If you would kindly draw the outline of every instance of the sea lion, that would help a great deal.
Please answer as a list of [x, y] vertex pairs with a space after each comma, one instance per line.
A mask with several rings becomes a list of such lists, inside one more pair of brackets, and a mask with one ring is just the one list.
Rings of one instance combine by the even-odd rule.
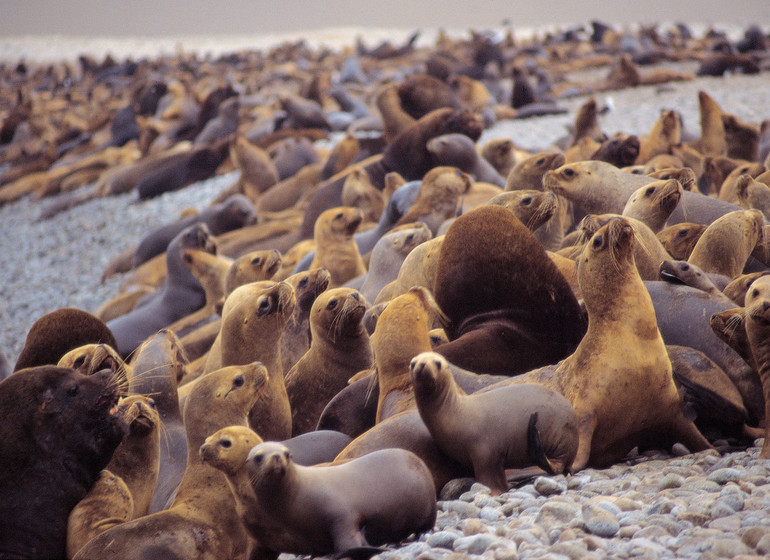
[[309, 320], [312, 306], [316, 299], [328, 286], [330, 279], [330, 274], [324, 267], [310, 271], [306, 271], [291, 275], [285, 281], [294, 288], [296, 300], [296, 306], [284, 329], [280, 340], [281, 348], [282, 371], [285, 375], [310, 348], [311, 336]]
[[521, 468], [535, 463], [549, 473], [561, 473], [567, 471], [574, 460], [578, 445], [578, 420], [573, 408], [562, 395], [546, 387], [535, 385], [519, 385], [515, 387], [502, 387], [494, 391], [467, 395], [460, 389], [449, 371], [449, 365], [442, 356], [433, 352], [424, 352], [411, 359], [410, 369], [418, 411], [438, 446], [447, 454], [463, 464], [472, 466], [477, 480], [491, 489], [493, 496], [508, 490], [504, 468]]
[[151, 231], [139, 242], [133, 254], [132, 265], [135, 268], [167, 250], [170, 243], [181, 231], [196, 223], [205, 223], [208, 227], [211, 234], [216, 236], [257, 222], [257, 215], [251, 202], [245, 196], [236, 194], [229, 197], [223, 202], [206, 208], [196, 215], [182, 218]]
[[363, 220], [363, 213], [359, 208], [340, 207], [327, 210], [319, 216], [315, 226], [316, 252], [309, 269], [325, 268], [331, 273], [330, 287], [337, 287], [358, 276], [365, 273], [366, 269], [353, 236], [356, 230]]
[[485, 159], [493, 166], [502, 177], [507, 178], [511, 170], [518, 161], [530, 155], [528, 152], [516, 147], [513, 141], [509, 138], [499, 138], [490, 140], [484, 143], [481, 148], [481, 155]]
[[628, 166], [633, 165], [639, 155], [640, 143], [638, 136], [619, 133], [617, 133], [610, 138], [604, 141], [591, 155], [588, 159], [603, 161], [621, 168]]
[[365, 171], [361, 169], [354, 169], [346, 176], [341, 193], [342, 206], [353, 207], [357, 207], [363, 212], [364, 222], [378, 222], [384, 210], [386, 201], [382, 192], [374, 187]]
[[[509, 383], [539, 383], [558, 391], [566, 397], [577, 413], [579, 422], [579, 447], [572, 467], [576, 472], [587, 466], [609, 465], [623, 457], [635, 445], [669, 445], [679, 440], [692, 452], [712, 447], [683, 414], [665, 346], [657, 327], [654, 308], [634, 264], [634, 236], [632, 227], [623, 217], [611, 221], [594, 234], [578, 261], [579, 281], [589, 317], [588, 331], [573, 354], [554, 367], [546, 367], [517, 377]], [[654, 391], [655, 407], [649, 406], [649, 399], [639, 399], [639, 391], [628, 390], [630, 382], [641, 391]], [[615, 311], [619, 304], [625, 310], [619, 316]], [[613, 341], [609, 346], [604, 339]]]
[[746, 160], [752, 162], [758, 160], [759, 137], [759, 127], [741, 120], [737, 116], [725, 113], [721, 115], [724, 126], [727, 156], [730, 158]]
[[421, 286], [432, 290], [435, 282], [436, 271], [439, 260], [440, 250], [444, 240], [443, 235], [420, 244], [407, 255], [396, 279], [382, 288], [373, 305], [377, 305], [386, 302], [409, 290], [414, 286]]
[[736, 278], [742, 272], [747, 260], [756, 246], [763, 238], [763, 227], [764, 221], [761, 213], [757, 210], [741, 210], [728, 213], [715, 221], [705, 230], [695, 245], [688, 261], [700, 267], [704, 272], [722, 274], [732, 279]]
[[400, 230], [385, 235], [377, 243], [372, 251], [367, 272], [359, 290], [368, 303], [374, 301], [383, 287], [397, 278], [399, 271], [404, 260], [413, 249], [424, 242], [429, 240], [433, 235], [424, 223], [419, 223], [418, 227]]
[[137, 350], [129, 382], [129, 389], [132, 394], [143, 395], [152, 399], [160, 417], [162, 434], [160, 450], [159, 470], [148, 513], [154, 513], [167, 508], [171, 502], [184, 473], [188, 454], [186, 435], [177, 392], [178, 383], [184, 374], [184, 369], [186, 362], [179, 340], [172, 331], [162, 330], [149, 339]]
[[250, 201], [257, 201], [262, 193], [279, 182], [279, 173], [266, 151], [259, 147], [252, 144], [244, 137], [238, 137], [230, 148], [230, 156], [236, 168], [240, 169], [241, 173], [238, 182], [241, 191]]
[[110, 528], [131, 520], [134, 516], [134, 505], [132, 495], [128, 487], [122, 478], [105, 469], [101, 471], [100, 475], [88, 492], [71, 511], [67, 523], [66, 548], [66, 558], [72, 558], [84, 545], [97, 536]]
[[440, 166], [432, 169], [423, 177], [417, 196], [410, 208], [398, 220], [395, 225], [417, 222], [424, 222], [434, 235], [445, 220], [456, 215], [457, 203], [459, 197], [471, 188], [471, 179], [467, 174], [454, 167]]
[[770, 457], [770, 417], [770, 357], [767, 344], [770, 321], [768, 318], [770, 306], [770, 283], [767, 276], [762, 276], [754, 281], [746, 295], [745, 329], [749, 339], [752, 353], [756, 361], [764, 398], [765, 430], [765, 439], [759, 458], [766, 459]]
[[643, 222], [655, 233], [661, 231], [674, 209], [679, 203], [683, 192], [681, 184], [675, 178], [663, 181], [657, 181], [641, 187], [630, 196], [622, 212], [623, 216], [634, 218]]
[[539, 152], [517, 163], [511, 170], [506, 179], [505, 191], [518, 190], [544, 190], [543, 185], [543, 180], [544, 174], [550, 170], [556, 169], [564, 165], [565, 161], [564, 155], [558, 152]]
[[238, 287], [248, 283], [271, 279], [278, 271], [282, 263], [282, 254], [273, 248], [272, 250], [256, 251], [248, 253], [239, 257], [232, 262], [227, 271], [224, 281], [224, 295], [225, 297]]
[[182, 252], [186, 249], [198, 249], [215, 254], [216, 249], [206, 225], [198, 223], [188, 227], [178, 234], [170, 244], [166, 254], [168, 274], [162, 287], [151, 301], [128, 314], [109, 322], [107, 326], [112, 330], [115, 336], [120, 354], [126, 356], [132, 352], [149, 336], [201, 307], [205, 304], [205, 292], [184, 261]]
[[742, 205], [740, 191], [746, 188], [745, 183], [751, 178], [757, 177], [766, 171], [765, 165], [754, 163], [743, 163], [738, 165], [727, 175], [719, 188], [718, 197], [721, 199], [735, 204]]
[[333, 462], [335, 458], [352, 440], [348, 435], [335, 431], [318, 429], [280, 442], [289, 449], [296, 464], [307, 466]]
[[737, 305], [741, 307], [745, 306], [745, 296], [749, 288], [754, 281], [760, 277], [768, 274], [768, 272], [756, 272], [754, 273], [743, 274], [732, 280], [723, 290], [723, 294], [726, 296]]
[[433, 480], [426, 466], [414, 454], [400, 449], [382, 450], [343, 464], [329, 466], [303, 467], [294, 463], [287, 448], [279, 443], [261, 443], [248, 454], [249, 471], [260, 506], [314, 554], [340, 553], [353, 548], [398, 542], [412, 533], [420, 533], [433, 527], [436, 517], [436, 504]]
[[4, 420], [0, 425], [0, 466], [4, 475], [0, 478], [0, 550], [3, 556], [14, 558], [65, 558], [67, 522], [69, 514], [97, 480], [123, 437], [127, 428], [117, 411], [118, 393], [111, 370], [88, 376], [67, 368], [40, 366], [19, 370], [0, 382], [0, 411]]
[[292, 435], [296, 436], [314, 429], [323, 410], [330, 399], [345, 387], [349, 378], [372, 365], [372, 349], [368, 334], [361, 323], [367, 304], [358, 291], [348, 288], [337, 288], [325, 291], [318, 296], [312, 306], [310, 313], [311, 344], [309, 349], [286, 375], [286, 390], [291, 407], [292, 421]]
[[700, 90], [698, 94], [701, 131], [701, 135], [698, 143], [698, 147], [704, 156], [720, 156], [726, 154], [727, 146], [725, 136], [725, 131], [721, 116], [722, 116], [722, 110], [716, 102], [707, 92]]
[[89, 344], [106, 344], [117, 350], [118, 345], [113, 334], [104, 322], [88, 312], [74, 308], [61, 308], [46, 314], [35, 321], [27, 334], [24, 345], [14, 367], [14, 371], [31, 367], [56, 364], [65, 354], [74, 349]]
[[126, 365], [115, 349], [106, 344], [88, 344], [72, 350], [64, 355], [56, 365], [60, 367], [72, 368], [86, 375], [91, 375], [104, 369], [108, 369], [114, 372], [116, 382], [121, 392], [121, 396], [126, 396], [128, 388], [128, 380], [130, 367]]
[[203, 371], [207, 373], [228, 365], [248, 364], [258, 359], [268, 369], [269, 377], [266, 387], [261, 391], [257, 404], [249, 413], [249, 426], [267, 440], [282, 440], [291, 437], [291, 412], [284, 382], [281, 355], [280, 339], [284, 328], [296, 305], [294, 289], [286, 282], [275, 283], [270, 281], [247, 284], [238, 288], [229, 295], [224, 304], [220, 333], [218, 337], [219, 352], [210, 351]]
[[657, 233], [657, 236], [668, 253], [674, 258], [678, 260], [687, 260], [691, 254], [694, 247], [700, 237], [707, 227], [706, 225], [684, 222], [682, 223], [669, 226]]
[[434, 289], [436, 301], [449, 320], [445, 328], [450, 341], [436, 350], [452, 363], [474, 372], [511, 375], [560, 360], [574, 350], [585, 332], [585, 322], [571, 289], [541, 245], [511, 212], [502, 207], [489, 205], [477, 208], [461, 216], [450, 226], [440, 250]]
[[719, 287], [715, 284], [714, 280], [719, 281], [722, 288], [726, 287], [730, 279], [721, 275], [708, 275], [698, 267], [686, 261], [676, 260], [671, 261], [667, 260], [662, 263], [660, 267], [660, 276], [664, 281], [683, 284], [703, 291], [715, 298], [720, 299], [726, 303], [731, 301], [727, 296], [723, 294]]
[[146, 516], [123, 524], [106, 531], [90, 542], [74, 556], [79, 560], [115, 558], [138, 559], [155, 557], [170, 558], [229, 558], [244, 555], [248, 546], [248, 537], [238, 518], [235, 502], [224, 475], [201, 460], [199, 450], [209, 435], [225, 427], [235, 425], [246, 426], [248, 412], [255, 404], [268, 379], [267, 369], [258, 363], [226, 367], [201, 378], [189, 395], [184, 417], [187, 434], [188, 458], [184, 477], [170, 509]]
[[128, 432], [115, 451], [106, 469], [123, 480], [131, 494], [133, 505], [132, 519], [147, 515], [156, 486], [160, 467], [161, 421], [154, 400], [143, 395], [133, 395], [122, 398], [117, 407], [128, 426]]
[[474, 142], [466, 134], [452, 133], [435, 137], [428, 141], [427, 146], [428, 151], [432, 154], [436, 166], [453, 166], [470, 175], [477, 181], [490, 183], [504, 188], [506, 182], [505, 177], [501, 176], [497, 171], [487, 160], [483, 158], [477, 150]]
[[536, 190], [515, 190], [502, 193], [490, 199], [488, 204], [502, 206], [508, 209], [532, 232], [536, 231], [541, 226], [548, 222], [558, 209], [558, 196], [551, 192], [544, 192]]
[[655, 156], [659, 154], [669, 153], [672, 146], [681, 143], [681, 133], [682, 123], [681, 116], [676, 111], [670, 110], [661, 110], [660, 116], [658, 117], [648, 135], [641, 138], [639, 153], [636, 160], [636, 164], [645, 164]]
[[596, 99], [591, 97], [579, 108], [576, 114], [572, 135], [569, 141], [568, 147], [575, 146], [582, 138], [589, 138], [600, 143], [606, 139], [606, 135], [604, 134], [598, 121], [599, 108]]

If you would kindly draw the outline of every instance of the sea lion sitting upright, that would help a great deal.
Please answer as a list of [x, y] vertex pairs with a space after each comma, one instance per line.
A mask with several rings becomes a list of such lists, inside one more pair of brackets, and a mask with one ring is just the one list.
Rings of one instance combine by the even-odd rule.
[[121, 355], [126, 356], [132, 352], [149, 336], [177, 320], [202, 307], [205, 303], [205, 292], [184, 261], [183, 255], [184, 249], [197, 249], [212, 253], [217, 251], [206, 225], [199, 223], [184, 229], [170, 244], [166, 253], [168, 275], [163, 285], [151, 301], [127, 314], [111, 321], [107, 325], [114, 333]]
[[7, 558], [64, 558], [68, 515], [97, 480], [125, 433], [126, 425], [117, 413], [118, 392], [111, 370], [88, 376], [67, 368], [41, 366], [18, 371], [0, 382], [0, 442], [0, 535], [0, 556]]
[[345, 552], [350, 549], [398, 542], [412, 533], [420, 533], [433, 527], [436, 517], [436, 501], [433, 480], [426, 466], [417, 456], [403, 449], [390, 449], [379, 451], [343, 464], [328, 466], [303, 467], [294, 463], [287, 448], [279, 443], [267, 442], [254, 447], [248, 457], [249, 471], [260, 506], [305, 547], [317, 555]]
[[764, 218], [759, 210], [740, 210], [726, 214], [712, 223], [703, 233], [695, 245], [688, 261], [698, 266], [705, 272], [725, 275], [732, 280], [739, 276], [743, 270], [747, 260], [757, 245], [763, 238], [763, 230]]
[[436, 351], [458, 366], [479, 373], [513, 375], [563, 359], [576, 348], [585, 331], [585, 321], [571, 289], [541, 245], [513, 214], [503, 207], [489, 205], [477, 208], [458, 218], [450, 227], [441, 247], [435, 281], [435, 300], [450, 320], [445, 329], [451, 342], [438, 346]]
[[770, 411], [770, 349], [767, 344], [770, 339], [770, 277], [762, 276], [752, 283], [746, 295], [745, 329], [749, 339], [752, 353], [756, 361], [765, 403], [765, 435], [764, 442], [759, 458], [766, 459], [770, 458]]
[[468, 395], [457, 385], [444, 358], [433, 352], [424, 352], [412, 359], [410, 367], [418, 411], [437, 444], [443, 451], [463, 464], [473, 466], [475, 478], [490, 488], [495, 496], [509, 489], [505, 476], [505, 468], [519, 468], [536, 464], [549, 473], [563, 473], [570, 467], [577, 451], [578, 441], [578, 421], [574, 410], [564, 397], [555, 391], [539, 385], [521, 385]]
[[363, 220], [363, 214], [360, 209], [351, 207], [340, 207], [327, 210], [319, 216], [315, 226], [316, 253], [309, 269], [324, 267], [331, 273], [330, 287], [337, 287], [343, 285], [348, 281], [366, 272], [366, 268], [353, 236], [356, 230]]

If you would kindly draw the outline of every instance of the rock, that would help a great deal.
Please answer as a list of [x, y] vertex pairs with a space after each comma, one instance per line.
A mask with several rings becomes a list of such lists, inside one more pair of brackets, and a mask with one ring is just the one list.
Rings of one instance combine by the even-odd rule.
[[661, 490], [672, 488], [678, 488], [682, 486], [685, 480], [684, 477], [676, 474], [666, 474], [661, 480], [658, 486]]
[[445, 511], [453, 511], [458, 513], [462, 516], [468, 518], [477, 517], [480, 512], [479, 508], [478, 508], [472, 504], [465, 502], [453, 500], [453, 501], [439, 501], [437, 506]]
[[425, 542], [432, 548], [443, 548], [451, 550], [453, 549], [453, 545], [459, 536], [455, 533], [448, 531], [440, 531], [430, 535]]
[[596, 506], [588, 505], [583, 507], [583, 518], [585, 521], [585, 529], [589, 532], [595, 535], [605, 537], [613, 537], [618, 533], [620, 526], [616, 516], [604, 509]]
[[566, 484], [561, 484], [552, 478], [546, 477], [539, 477], [534, 481], [534, 486], [538, 493], [544, 496], [548, 496], [558, 494], [566, 490]]
[[496, 538], [491, 535], [484, 534], [466, 537], [462, 537], [455, 540], [453, 544], [453, 547], [456, 552], [465, 552], [469, 554], [483, 554]]
[[707, 480], [723, 485], [729, 482], [738, 482], [741, 477], [741, 471], [733, 468], [721, 468], [714, 471], [708, 476]]
[[467, 536], [479, 534], [488, 532], [486, 524], [480, 519], [474, 518], [464, 520], [461, 524], [463, 534]]

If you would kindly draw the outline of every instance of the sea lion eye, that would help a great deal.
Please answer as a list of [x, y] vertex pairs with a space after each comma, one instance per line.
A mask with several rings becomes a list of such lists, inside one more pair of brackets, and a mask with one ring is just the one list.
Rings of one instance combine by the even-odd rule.
[[78, 369], [83, 365], [85, 361], [85, 356], [81, 356], [77, 358], [73, 364], [73, 369]]
[[220, 439], [220, 445], [225, 448], [230, 448], [232, 445], [231, 441], [226, 439], [222, 439], [221, 441]]
[[156, 403], [154, 399], [148, 399], [147, 405], [148, 404], [151, 408], [155, 409], [156, 407]]
[[261, 299], [261, 300], [258, 307], [258, 315], [260, 316], [265, 314], [269, 312], [271, 306], [270, 304], [270, 300], [267, 296]]
[[308, 282], [308, 278], [306, 276], [299, 281], [298, 286], [299, 287], [303, 288], [307, 286]]
[[678, 236], [681, 237], [685, 237], [689, 232], [689, 230], [685, 229], [678, 231]]
[[252, 259], [251, 264], [256, 265], [260, 265], [262, 261], [263, 260], [259, 257], [256, 257]]
[[342, 212], [341, 212], [337, 214], [334, 219], [337, 220], [339, 220], [343, 218], [344, 217]]
[[409, 234], [406, 238], [406, 242], [409, 243], [411, 243], [412, 242], [414, 238], [414, 234]]
[[78, 394], [79, 390], [79, 386], [77, 385], [71, 385], [67, 390], [67, 395], [71, 397], [73, 397]]
[[244, 379], [242, 375], [237, 375], [233, 380], [233, 386], [237, 388], [243, 386], [244, 382]]
[[263, 455], [262, 454], [258, 454], [253, 457], [253, 461], [256, 463], [261, 463], [263, 459]]
[[654, 187], [650, 187], [646, 190], [645, 194], [646, 196], [650, 196], [655, 192], [655, 188]]
[[532, 198], [531, 196], [527, 196], [522, 199], [521, 203], [526, 206], [531, 204], [532, 200]]
[[755, 288], [752, 292], [752, 296], [755, 297], [757, 297], [759, 295], [759, 291], [756, 289]]
[[563, 175], [570, 177], [574, 176], [575, 172], [572, 168], [567, 168], [563, 170]]
[[327, 309], [330, 310], [337, 306], [338, 301], [336, 298], [332, 298], [327, 305]]
[[597, 249], [601, 247], [603, 240], [602, 236], [600, 235], [596, 235], [598, 236], [594, 237], [593, 242], [592, 241], [593, 248]]
[[538, 166], [543, 164], [545, 160], [545, 158], [541, 157], [536, 161], [536, 165], [538, 165]]

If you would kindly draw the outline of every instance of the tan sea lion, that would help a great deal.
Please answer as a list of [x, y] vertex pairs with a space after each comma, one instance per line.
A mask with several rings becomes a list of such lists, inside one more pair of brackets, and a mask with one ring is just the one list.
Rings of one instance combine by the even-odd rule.
[[678, 205], [682, 195], [682, 186], [676, 179], [670, 179], [663, 181], [657, 181], [641, 187], [631, 195], [622, 212], [623, 216], [634, 218], [644, 223], [655, 233], [661, 231], [674, 209]]
[[72, 510], [67, 520], [66, 558], [72, 558], [84, 545], [103, 532], [113, 527], [133, 519], [134, 508], [132, 494], [122, 478], [107, 470], [102, 470], [99, 477], [85, 496]]
[[[635, 445], [669, 445], [679, 441], [692, 452], [710, 448], [709, 444], [692, 423], [683, 416], [666, 349], [657, 327], [654, 308], [634, 264], [634, 238], [632, 226], [622, 217], [611, 221], [594, 234], [578, 262], [579, 279], [589, 317], [588, 331], [575, 352], [555, 366], [547, 367], [519, 376], [507, 383], [540, 383], [563, 394], [576, 410], [579, 422], [579, 448], [572, 468], [577, 471], [589, 465], [594, 466], [608, 465], [620, 459]], [[618, 305], [622, 306], [623, 314], [615, 313]], [[640, 394], [650, 394], [650, 399], [640, 398]], [[639, 390], [630, 390], [630, 383]]]
[[718, 195], [720, 199], [737, 204], [741, 204], [739, 190], [746, 187], [742, 184], [746, 181], [743, 175], [747, 175], [752, 178], [759, 176], [766, 171], [765, 166], [757, 163], [742, 163], [737, 166], [727, 175], [719, 188]]
[[487, 141], [481, 147], [481, 154], [497, 171], [501, 176], [507, 178], [515, 164], [525, 157], [530, 155], [529, 153], [517, 148], [514, 143], [510, 138], [499, 138]]
[[754, 281], [760, 277], [769, 274], [766, 272], [757, 272], [753, 273], [743, 274], [734, 279], [724, 288], [723, 293], [738, 306], [743, 307], [745, 304], [745, 296], [749, 288]]
[[273, 250], [254, 251], [241, 256], [234, 260], [229, 267], [224, 278], [224, 295], [225, 297], [238, 287], [251, 282], [270, 280], [278, 271], [282, 263], [282, 257], [279, 251], [272, 249]]
[[294, 464], [287, 448], [279, 443], [268, 442], [257, 445], [248, 455], [249, 471], [260, 506], [314, 554], [340, 553], [353, 548], [398, 542], [410, 534], [423, 532], [433, 527], [436, 517], [436, 503], [432, 476], [423, 462], [416, 455], [401, 449], [382, 450], [343, 464], [328, 466], [304, 467]]
[[435, 236], [440, 225], [447, 219], [455, 216], [459, 197], [470, 189], [472, 181], [467, 174], [454, 167], [444, 166], [432, 168], [423, 178], [416, 199], [407, 212], [394, 225], [417, 222], [424, 222]]
[[734, 115], [723, 113], [722, 118], [725, 133], [727, 157], [750, 161], [757, 161], [758, 157], [759, 139], [759, 126], [743, 121]]
[[540, 152], [522, 160], [513, 167], [506, 179], [506, 185], [505, 190], [544, 190], [543, 185], [543, 178], [546, 172], [561, 167], [565, 162], [564, 155], [558, 152]]
[[569, 147], [575, 146], [582, 138], [588, 138], [600, 143], [606, 139], [606, 135], [602, 131], [598, 121], [598, 105], [596, 99], [592, 97], [585, 102], [578, 110], [575, 117], [575, 121], [572, 135], [569, 142]]
[[268, 379], [267, 369], [259, 363], [226, 367], [200, 379], [189, 396], [184, 419], [187, 430], [188, 458], [184, 477], [170, 509], [143, 517], [115, 527], [103, 533], [83, 547], [74, 558], [81, 560], [97, 558], [145, 559], [149, 557], [212, 559], [245, 555], [248, 545], [248, 537], [237, 515], [235, 502], [224, 475], [201, 460], [199, 450], [206, 437], [220, 429], [233, 425], [246, 426], [248, 412], [255, 404]]
[[418, 411], [438, 446], [447, 454], [463, 464], [472, 466], [477, 480], [491, 489], [493, 496], [509, 489], [505, 477], [505, 468], [520, 468], [536, 464], [551, 474], [566, 472], [574, 460], [578, 445], [578, 420], [573, 408], [562, 395], [545, 387], [536, 385], [520, 385], [467, 396], [457, 385], [444, 358], [434, 352], [425, 352], [411, 359], [410, 369]]
[[666, 250], [674, 259], [681, 260], [687, 260], [700, 237], [707, 227], [706, 225], [685, 222], [667, 227], [656, 234], [659, 239]]
[[375, 300], [374, 305], [386, 302], [406, 292], [414, 286], [421, 286], [432, 290], [434, 285], [441, 247], [445, 236], [440, 236], [419, 245], [407, 255], [396, 279], [382, 289]]
[[766, 276], [762, 276], [752, 283], [746, 295], [745, 329], [750, 342], [751, 350], [757, 365], [765, 403], [765, 437], [763, 446], [759, 456], [763, 459], [770, 458], [770, 424], [767, 420], [770, 416], [770, 354], [767, 347], [768, 335], [770, 328], [770, 320], [768, 310], [770, 306], [770, 279]]
[[707, 92], [700, 90], [698, 94], [701, 131], [701, 135], [698, 143], [698, 147], [704, 156], [720, 156], [726, 154], [727, 146], [725, 136], [725, 131], [722, 119], [722, 110], [716, 102]]
[[763, 238], [763, 216], [758, 210], [740, 210], [725, 215], [714, 222], [703, 233], [695, 245], [688, 261], [700, 267], [704, 272], [722, 274], [733, 280], [740, 275], [748, 258], [756, 246]]
[[56, 365], [60, 367], [72, 368], [86, 375], [91, 375], [104, 369], [108, 369], [114, 372], [116, 382], [121, 392], [121, 396], [127, 395], [131, 367], [126, 365], [115, 349], [106, 344], [88, 344], [72, 350], [64, 355]]
[[238, 182], [242, 193], [253, 201], [257, 201], [260, 195], [279, 181], [278, 171], [266, 151], [252, 144], [245, 137], [238, 137], [230, 148], [230, 156], [234, 164], [241, 172]]
[[292, 435], [296, 436], [314, 430], [322, 411], [330, 399], [347, 385], [348, 379], [360, 371], [371, 367], [373, 356], [368, 334], [362, 324], [366, 303], [358, 291], [348, 288], [336, 288], [321, 293], [313, 303], [310, 313], [311, 344], [309, 349], [286, 375], [286, 389], [292, 413]]
[[324, 267], [331, 273], [330, 287], [337, 287], [358, 276], [365, 273], [366, 269], [353, 236], [363, 218], [361, 209], [348, 207], [339, 207], [324, 211], [318, 218], [315, 225], [315, 235], [316, 253], [309, 269]]
[[385, 201], [382, 192], [372, 185], [368, 175], [363, 169], [354, 169], [345, 179], [343, 185], [341, 194], [343, 206], [360, 208], [363, 213], [364, 222], [378, 222], [385, 207]]

